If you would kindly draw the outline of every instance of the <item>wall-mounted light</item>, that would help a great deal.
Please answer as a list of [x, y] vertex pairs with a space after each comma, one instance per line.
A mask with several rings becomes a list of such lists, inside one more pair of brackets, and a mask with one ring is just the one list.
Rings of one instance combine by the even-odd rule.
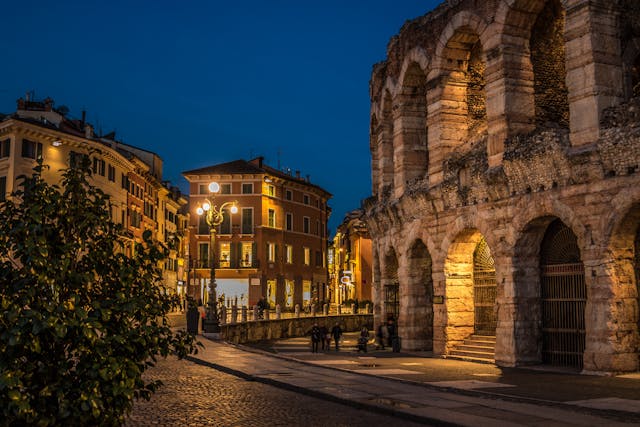
[[271, 178], [267, 176], [264, 177], [264, 182], [267, 183], [271, 183], [273, 182]]
[[52, 143], [52, 144], [54, 147], [58, 147], [62, 145], [62, 141], [60, 140], [54, 140]]

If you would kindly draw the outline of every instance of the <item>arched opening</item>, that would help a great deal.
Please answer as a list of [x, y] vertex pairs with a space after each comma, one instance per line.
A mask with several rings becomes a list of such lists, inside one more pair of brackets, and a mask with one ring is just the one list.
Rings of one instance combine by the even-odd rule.
[[497, 293], [497, 288], [495, 266], [494, 260], [487, 243], [485, 239], [481, 238], [476, 247], [473, 258], [474, 312], [474, 333], [480, 335], [495, 336], [497, 321], [497, 313], [495, 305]]
[[556, 219], [548, 226], [541, 245], [540, 256], [540, 289], [542, 330], [542, 362], [547, 364], [582, 368], [585, 345], [585, 311], [587, 296], [584, 269], [576, 236], [562, 221]]
[[457, 30], [448, 42], [443, 52], [443, 68], [448, 77], [442, 94], [442, 116], [443, 126], [441, 138], [444, 145], [453, 148], [470, 139], [474, 139], [485, 134], [487, 129], [485, 79], [485, 63], [483, 57], [483, 49], [478, 35], [469, 27], [464, 27]]
[[394, 152], [393, 141], [394, 129], [392, 109], [392, 100], [391, 95], [388, 91], [385, 93], [382, 117], [382, 127], [378, 137], [379, 162], [380, 180], [380, 187], [378, 193], [380, 198], [384, 198], [389, 197], [394, 185]]
[[450, 356], [478, 359], [492, 360], [495, 353], [496, 313], [496, 302], [497, 288], [494, 263], [489, 246], [484, 237], [478, 230], [468, 229], [459, 234], [450, 247], [445, 262], [447, 317], [447, 344]]
[[559, 0], [548, 0], [540, 12], [532, 28], [530, 42], [531, 59], [534, 75], [534, 89], [535, 121], [537, 126], [544, 126], [550, 122], [565, 128], [569, 128], [569, 113], [568, 90], [566, 84], [565, 56], [564, 37], [565, 13]]
[[415, 181], [426, 177], [428, 161], [426, 115], [426, 77], [419, 65], [413, 61], [408, 67], [402, 83], [402, 89], [398, 101], [398, 105], [397, 138], [394, 142], [396, 146], [394, 153], [396, 157], [394, 161], [395, 174], [399, 179], [400, 188]]
[[398, 261], [395, 250], [391, 248], [385, 257], [383, 285], [383, 296], [384, 300], [383, 309], [383, 315], [385, 316], [385, 320], [391, 319], [395, 320], [399, 319], [400, 309], [399, 282], [398, 275]]
[[403, 306], [398, 323], [400, 334], [403, 338], [403, 348], [410, 350], [422, 350], [431, 351], [433, 347], [433, 321], [434, 317], [433, 298], [432, 260], [427, 248], [421, 240], [417, 240], [410, 249], [408, 255], [409, 267], [406, 287], [402, 286], [400, 298], [403, 302]]

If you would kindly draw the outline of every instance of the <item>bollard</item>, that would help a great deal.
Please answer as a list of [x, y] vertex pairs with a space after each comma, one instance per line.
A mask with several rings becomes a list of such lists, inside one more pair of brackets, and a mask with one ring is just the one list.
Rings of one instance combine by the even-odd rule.
[[237, 305], [233, 305], [231, 308], [231, 324], [236, 324], [237, 322], [238, 309]]
[[338, 305], [337, 306], [337, 314], [340, 315], [342, 314], [342, 305], [340, 304]]
[[220, 308], [220, 312], [219, 321], [221, 325], [223, 325], [227, 323], [227, 310], [226, 306], [222, 305]]
[[264, 310], [264, 318], [265, 320], [269, 320], [270, 318], [270, 309], [268, 308]]
[[316, 308], [315, 304], [312, 304], [311, 307], [310, 312], [311, 310], [311, 316], [314, 317], [316, 316]]
[[352, 314], [357, 314], [357, 309], [355, 304], [351, 304], [351, 308]]
[[253, 321], [257, 321], [259, 318], [259, 309], [257, 305], [254, 305], [253, 310]]
[[280, 304], [277, 304], [276, 307], [276, 320], [280, 320], [281, 318], [281, 308]]
[[243, 305], [241, 308], [241, 321], [242, 323], [246, 323], [247, 321], [247, 316], [248, 312], [247, 307]]
[[329, 310], [329, 306], [326, 302], [323, 306], [323, 315], [326, 316], [328, 315]]
[[300, 306], [301, 305], [297, 304], [295, 306], [295, 318], [300, 318]]

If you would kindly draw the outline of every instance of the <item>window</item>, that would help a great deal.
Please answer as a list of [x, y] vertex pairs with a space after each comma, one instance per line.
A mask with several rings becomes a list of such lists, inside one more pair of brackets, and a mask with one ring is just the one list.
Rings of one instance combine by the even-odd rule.
[[292, 264], [293, 262], [293, 246], [291, 245], [285, 245], [285, 262], [289, 264]]
[[198, 234], [209, 234], [209, 230], [208, 225], [206, 222], [205, 215], [199, 215], [198, 218]]
[[243, 183], [242, 186], [242, 194], [252, 194], [253, 192], [253, 184], [251, 183]]
[[286, 200], [292, 201], [291, 200], [293, 199], [292, 195], [292, 191], [290, 190], [286, 190]]
[[323, 263], [322, 262], [322, 255], [320, 251], [315, 251], [315, 266], [317, 267], [321, 267]]
[[198, 187], [198, 194], [209, 194], [209, 192], [207, 184], [199, 184]]
[[129, 189], [129, 181], [128, 176], [123, 173], [121, 175], [121, 187], [124, 189]]
[[6, 199], [6, 186], [7, 178], [5, 177], [0, 177], [0, 201], [5, 201]]
[[294, 284], [293, 280], [286, 279], [285, 282], [285, 305], [288, 309], [293, 307], [294, 293]]
[[276, 226], [276, 219], [275, 210], [273, 209], [268, 209], [268, 227], [275, 228]]
[[220, 242], [219, 259], [219, 268], [229, 268], [230, 266], [230, 255], [231, 257], [230, 243], [228, 242], [222, 242], [221, 244]]
[[104, 160], [96, 158], [94, 158], [93, 161], [93, 172], [94, 174], [98, 174], [102, 176], [105, 176], [105, 168], [106, 164]]
[[42, 158], [42, 143], [39, 143], [25, 139], [23, 139], [22, 144], [22, 157], [34, 159], [38, 159]]
[[293, 214], [291, 213], [287, 213], [286, 216], [286, 230], [288, 231], [292, 231], [293, 229]]
[[222, 215], [223, 213], [223, 220], [219, 227], [219, 233], [222, 234], [231, 234], [231, 230], [232, 226], [231, 221], [231, 213], [228, 209], [224, 209]]
[[112, 182], [115, 182], [116, 170], [114, 169], [116, 168], [111, 165], [109, 165], [108, 168], [108, 180]]
[[320, 222], [318, 219], [316, 222], [316, 232], [315, 234], [319, 236], [320, 234]]
[[131, 214], [131, 226], [135, 228], [140, 228], [142, 216], [138, 211], [132, 209]]
[[242, 211], [242, 234], [253, 234], [253, 209], [251, 208], [243, 208]]
[[198, 258], [199, 262], [197, 267], [204, 268], [209, 268], [209, 262], [208, 264], [209, 254], [209, 243], [207, 242], [202, 243], [202, 242], [198, 244]]
[[302, 283], [303, 301], [303, 305], [307, 305], [310, 303], [311, 299], [311, 281], [307, 280], [303, 280]]
[[308, 217], [303, 217], [303, 232], [308, 234], [310, 231], [310, 218]]
[[303, 248], [304, 252], [304, 265], [309, 266], [310, 264], [310, 250], [307, 246]]
[[251, 267], [252, 263], [254, 246], [252, 242], [242, 242], [241, 251], [241, 267]]
[[267, 256], [268, 262], [275, 262], [276, 258], [275, 244], [271, 243], [267, 243]]
[[223, 194], [231, 194], [232, 192], [232, 188], [230, 183], [223, 183], [225, 184], [220, 184], [220, 193]]
[[11, 140], [8, 138], [0, 142], [0, 158], [6, 158], [10, 156], [10, 146]]
[[275, 197], [275, 187], [272, 185], [268, 185], [267, 188], [268, 192], [268, 196], [273, 197]]
[[303, 196], [303, 202], [305, 205], [309, 205], [309, 195], [305, 194]]

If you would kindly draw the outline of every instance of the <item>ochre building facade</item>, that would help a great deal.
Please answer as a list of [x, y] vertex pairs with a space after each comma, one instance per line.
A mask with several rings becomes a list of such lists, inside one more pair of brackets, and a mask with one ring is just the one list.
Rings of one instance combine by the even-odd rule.
[[370, 83], [371, 115], [372, 197], [362, 203], [373, 242], [374, 295], [376, 324], [396, 316], [404, 350], [431, 350], [438, 355], [450, 355], [472, 335], [495, 336], [495, 362], [502, 366], [541, 364], [569, 366], [585, 372], [612, 373], [638, 370], [639, 324], [640, 174], [640, 101], [637, 97], [640, 79], [640, 4], [636, 1], [560, 0], [449, 0], [424, 16], [407, 22], [388, 44], [386, 61], [375, 65]]

